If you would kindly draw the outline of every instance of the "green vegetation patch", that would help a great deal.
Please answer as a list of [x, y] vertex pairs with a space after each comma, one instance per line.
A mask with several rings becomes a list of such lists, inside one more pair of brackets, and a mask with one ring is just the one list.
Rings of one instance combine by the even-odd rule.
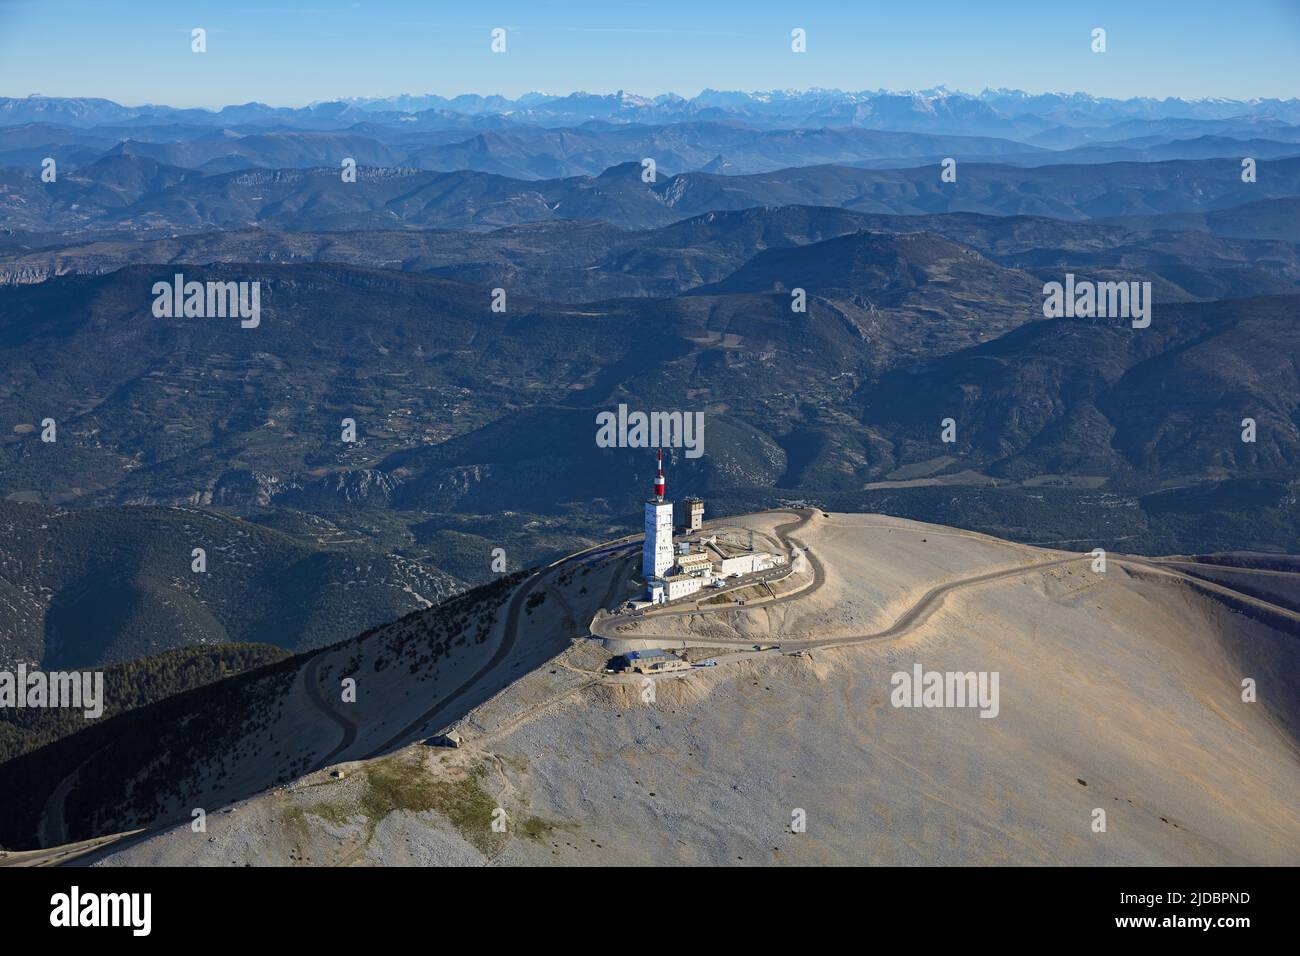
[[465, 839], [482, 852], [488, 853], [500, 848], [508, 835], [492, 832], [491, 825], [494, 811], [499, 804], [483, 785], [489, 772], [485, 765], [477, 765], [458, 779], [433, 780], [423, 767], [391, 759], [368, 766], [363, 772], [367, 789], [360, 799], [360, 807], [372, 828], [389, 813], [399, 810], [415, 812], [434, 811], [445, 817]]
[[558, 830], [568, 830], [573, 829], [571, 825], [546, 820], [536, 816], [529, 816], [519, 823], [518, 831], [523, 837], [541, 844], [551, 834]]

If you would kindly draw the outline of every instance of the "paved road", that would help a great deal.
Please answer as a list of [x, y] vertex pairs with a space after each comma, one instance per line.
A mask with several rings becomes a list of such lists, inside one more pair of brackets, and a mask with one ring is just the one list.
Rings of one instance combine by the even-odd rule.
[[1190, 567], [1210, 571], [1245, 573], [1286, 578], [1300, 578], [1300, 571], [1287, 571], [1246, 567], [1197, 561], [1179, 558], [1146, 558], [1140, 559], [1147, 563], [1162, 566]]
[[413, 738], [449, 705], [479, 686], [491, 672], [502, 665], [516, 646], [519, 636], [521, 615], [526, 599], [539, 583], [566, 564], [585, 559], [593, 555], [617, 551], [629, 546], [624, 538], [611, 543], [605, 543], [559, 559], [534, 573], [517, 587], [509, 603], [501, 642], [493, 656], [467, 680], [378, 747], [365, 755], [365, 759], [373, 758]]
[[953, 581], [932, 587], [911, 607], [896, 619], [892, 625], [880, 631], [858, 635], [824, 639], [818, 641], [800, 642], [796, 645], [799, 649], [838, 646], [895, 638], [924, 622], [942, 603], [945, 596], [952, 591], [978, 586], [989, 582], [1041, 571], [1048, 568], [1091, 558], [1091, 555], [1077, 556], [1072, 556], [1045, 560], [1034, 564], [995, 571]]
[[[1196, 575], [1177, 570], [1173, 565], [1196, 564], [1195, 562], [1166, 562], [1159, 560], [1126, 556], [1121, 558], [1110, 558], [1109, 561], [1181, 579], [1195, 587], [1280, 616], [1292, 621], [1300, 622], [1300, 614], [1293, 610], [1244, 593], [1229, 587]], [[1218, 568], [1218, 565], [1198, 565], [1207, 568]]]
[[[809, 641], [792, 641], [790, 645], [801, 650], [850, 645], [898, 637], [922, 623], [941, 605], [945, 596], [953, 591], [1021, 575], [1040, 572], [1049, 568], [1075, 562], [1092, 561], [1091, 553], [1042, 560], [1032, 564], [990, 572], [945, 583], [930, 589], [887, 628], [875, 632]], [[1176, 570], [1173, 564], [1197, 564], [1190, 562], [1111, 556], [1110, 564], [1142, 569], [1181, 579], [1197, 587], [1295, 621], [1300, 621], [1300, 613], [1191, 574]], [[596, 636], [625, 640], [656, 640], [678, 643], [683, 640], [682, 634], [660, 635], [639, 632], [619, 634], [612, 626], [628, 622], [611, 616], [595, 623], [592, 630]], [[811, 590], [794, 593], [777, 600], [740, 608], [733, 605], [658, 614], [652, 617], [691, 615], [722, 612], [739, 613], [752, 609], [761, 610], [775, 603], [807, 596], [825, 580], [820, 563], [813, 565], [822, 576]], [[701, 645], [753, 646], [754, 640], [710, 638], [705, 641], [691, 641]], [[793, 529], [807, 523], [808, 514], [802, 520], [780, 528]]]
[[[1090, 555], [1056, 558], [951, 581], [931, 588], [887, 628], [874, 632], [813, 640], [792, 640], [789, 645], [798, 649], [812, 649], [849, 645], [898, 637], [924, 621], [938, 608], [947, 594], [958, 589], [973, 587], [993, 581], [1040, 571], [1063, 564], [1091, 559]], [[684, 639], [682, 634], [662, 635], [636, 632], [596, 636], [625, 640], [650, 640], [679, 643]], [[719, 638], [695, 639], [687, 637], [686, 639], [699, 646], [753, 646], [754, 639], [731, 639]], [[773, 602], [743, 607], [728, 606], [691, 612], [697, 614], [725, 612], [740, 613], [750, 610], [763, 610]], [[803, 592], [789, 597], [804, 597], [809, 592]]]
[[58, 866], [72, 861], [93, 851], [137, 837], [148, 832], [143, 830], [133, 830], [118, 834], [113, 834], [40, 850], [24, 851], [0, 851], [0, 867], [8, 866], [25, 867]]
[[525, 599], [546, 572], [542, 571], [529, 577], [517, 587], [509, 605], [501, 642], [491, 658], [468, 679], [383, 743], [364, 756], [366, 760], [376, 757], [415, 737], [438, 713], [476, 687], [494, 670], [502, 664], [514, 649], [517, 641], [519, 616]]
[[63, 843], [67, 840], [65, 807], [67, 798], [77, 782], [81, 768], [80, 765], [67, 775], [51, 793], [47, 799], [43, 812], [40, 831], [40, 839], [43, 846], [52, 847]]
[[303, 678], [308, 699], [330, 720], [338, 725], [342, 731], [342, 737], [339, 743], [313, 766], [312, 772], [330, 765], [339, 754], [350, 748], [355, 741], [358, 730], [356, 723], [348, 716], [334, 709], [325, 699], [320, 686], [318, 672], [324, 657], [324, 651], [311, 658], [303, 670]]
[[[8, 859], [0, 856], [0, 865], [41, 866], [61, 864], [110, 845], [120, 843], [119, 849], [171, 828], [180, 820], [78, 842], [66, 844], [65, 804], [68, 796], [76, 784], [80, 771], [79, 767], [60, 782], [47, 799], [41, 823], [40, 841], [48, 849], [11, 855]], [[357, 730], [355, 723], [330, 707], [324, 698], [319, 684], [318, 671], [324, 655], [318, 654], [309, 661], [302, 672], [308, 699], [331, 720], [340, 726], [343, 736], [339, 744], [312, 768], [313, 772], [329, 765], [333, 759], [355, 742]]]
[[[488, 663], [455, 690], [380, 746], [365, 756], [369, 759], [416, 735], [438, 712], [465, 694], [504, 661], [514, 647], [518, 637], [520, 612], [528, 595], [542, 578], [565, 563], [582, 558], [592, 552], [615, 550], [626, 545], [608, 543], [558, 560], [522, 582], [511, 599], [501, 645]], [[42, 866], [62, 864], [115, 844], [119, 849], [169, 829], [178, 823], [174, 821], [149, 827], [74, 843], [0, 857], [0, 865]], [[324, 654], [317, 654], [307, 663], [303, 673], [308, 700], [331, 721], [339, 725], [343, 733], [341, 741], [313, 767], [313, 772], [326, 766], [355, 743], [358, 727], [347, 715], [336, 710], [324, 699], [317, 674]], [[60, 808], [75, 779], [75, 772], [63, 780], [49, 800], [54, 803], [57, 791], [64, 791], [58, 802]], [[47, 803], [45, 827], [49, 826], [50, 809]]]

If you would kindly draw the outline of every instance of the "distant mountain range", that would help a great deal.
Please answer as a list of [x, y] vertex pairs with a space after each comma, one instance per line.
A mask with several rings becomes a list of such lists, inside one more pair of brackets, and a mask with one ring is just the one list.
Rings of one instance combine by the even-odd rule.
[[1258, 182], [1244, 184], [1237, 159], [1018, 168], [996, 163], [965, 163], [955, 184], [942, 182], [937, 165], [887, 170], [828, 165], [741, 176], [696, 172], [658, 175], [652, 183], [644, 181], [640, 162], [625, 163], [595, 175], [531, 181], [469, 171], [441, 173], [389, 167], [359, 169], [357, 183], [344, 183], [335, 168], [251, 170], [206, 175], [137, 156], [114, 155], [46, 184], [28, 171], [0, 170], [0, 217], [12, 231], [122, 233], [144, 238], [215, 229], [343, 230], [409, 228], [485, 229], [548, 220], [603, 220], [629, 229], [663, 226], [701, 213], [778, 205], [832, 205], [863, 213], [920, 214], [950, 212], [1043, 216], [1072, 220], [1120, 216], [1205, 212], [1300, 193], [1300, 157], [1261, 162]]
[[386, 128], [319, 131], [152, 126], [147, 128], [83, 129], [45, 123], [0, 128], [0, 165], [35, 171], [50, 156], [65, 170], [87, 167], [104, 158], [124, 155], [148, 158], [165, 165], [213, 173], [255, 168], [339, 167], [344, 157], [366, 166], [494, 173], [522, 179], [544, 179], [596, 174], [627, 161], [654, 160], [659, 174], [699, 171], [727, 175], [753, 174], [793, 167], [836, 164], [885, 169], [939, 164], [944, 158], [1031, 166], [1251, 156], [1259, 161], [1300, 155], [1300, 127], [1282, 126], [1245, 130], [1215, 122], [1165, 135], [1152, 134], [1061, 149], [1040, 147], [1003, 138], [842, 128], [758, 130], [736, 124], [700, 122], [647, 126], [591, 122], [578, 127], [485, 130], [463, 139], [461, 133], [434, 132], [417, 134]]
[[1026, 137], [1059, 127], [1087, 130], [1125, 121], [1194, 120], [1205, 121], [1251, 119], [1257, 122], [1300, 123], [1300, 99], [1105, 99], [1082, 93], [1032, 94], [1017, 90], [987, 90], [975, 95], [939, 88], [921, 91], [846, 91], [821, 89], [754, 92], [705, 90], [691, 99], [674, 94], [646, 97], [623, 91], [607, 94], [573, 93], [566, 95], [531, 93], [515, 99], [489, 95], [464, 95], [449, 98], [430, 94], [328, 101], [301, 107], [274, 107], [255, 102], [214, 110], [177, 108], [163, 105], [124, 106], [106, 99], [42, 97], [0, 98], [0, 125], [40, 122], [76, 125], [183, 123], [213, 126], [252, 124], [338, 130], [360, 123], [406, 122], [414, 128], [466, 129], [488, 125], [549, 126], [600, 120], [623, 123], [659, 124], [704, 120], [735, 120], [766, 127], [855, 126], [865, 128]]
[[[910, 166], [952, 155], [964, 159], [1019, 159], [1046, 162], [1059, 154], [1000, 138], [844, 129], [757, 130], [737, 124], [702, 122], [647, 126], [591, 122], [580, 127], [488, 130], [463, 139], [463, 133], [413, 133], [403, 129], [371, 128], [337, 131], [153, 126], [139, 129], [82, 129], [43, 123], [0, 128], [0, 165], [36, 168], [47, 155], [66, 167], [83, 166], [112, 155], [142, 156], [167, 165], [216, 172], [252, 168], [338, 166], [345, 156], [364, 166], [406, 167], [425, 170], [469, 170], [536, 179], [598, 173], [622, 162], [650, 157], [668, 173], [699, 169], [722, 173], [743, 173], [836, 162]], [[1271, 141], [1256, 152], [1261, 155], [1300, 154], [1300, 145]], [[1234, 140], [1229, 152], [1240, 153], [1243, 147]], [[1167, 151], [1182, 152], [1181, 146], [1166, 145]]]
[[215, 173], [255, 168], [337, 168], [345, 157], [363, 166], [484, 172], [532, 181], [595, 174], [622, 163], [653, 159], [664, 174], [698, 171], [731, 176], [826, 164], [895, 168], [937, 164], [944, 158], [1026, 165], [1134, 162], [1249, 156], [1262, 160], [1300, 155], [1300, 101], [1103, 100], [1081, 95], [1031, 96], [1006, 92], [975, 97], [938, 91], [904, 94], [810, 91], [805, 93], [703, 94], [698, 98], [610, 96], [527, 97], [514, 101], [493, 97], [413, 97], [283, 108], [252, 104], [211, 111], [154, 106], [126, 107], [101, 99], [0, 99], [0, 164], [33, 172], [49, 156], [67, 171], [116, 155], [141, 156], [169, 166]]
[[[706, 213], [659, 228], [632, 231], [599, 221], [527, 223], [489, 231], [388, 229], [344, 233], [258, 229], [204, 232], [146, 241], [103, 239], [32, 247], [0, 248], [0, 286], [37, 283], [64, 274], [101, 274], [128, 266], [156, 263], [335, 263], [430, 274], [491, 287], [504, 285], [524, 296], [571, 303], [636, 296], [669, 297], [727, 279], [756, 254], [866, 230], [890, 234], [926, 231], [964, 244], [1002, 265], [1031, 271], [1046, 281], [1071, 269], [1110, 273], [1138, 267], [1157, 281], [1162, 301], [1288, 293], [1300, 282], [1300, 246], [1295, 243], [1300, 198], [1266, 200], [1212, 212], [1129, 217], [1069, 223], [1040, 217], [944, 214], [904, 217], [809, 206], [761, 207]], [[568, 250], [558, 262], [554, 249]]]

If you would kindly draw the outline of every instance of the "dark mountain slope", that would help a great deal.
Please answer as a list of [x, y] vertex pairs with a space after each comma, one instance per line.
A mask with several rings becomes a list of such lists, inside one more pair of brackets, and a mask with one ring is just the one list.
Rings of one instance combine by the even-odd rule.
[[[111, 484], [125, 500], [229, 504], [265, 502], [274, 494], [310, 495], [319, 488], [334, 496], [382, 501], [387, 489], [366, 467], [391, 449], [434, 442], [498, 416], [512, 403], [558, 400], [618, 356], [635, 332], [626, 326], [604, 343], [592, 333], [619, 324], [596, 313], [545, 307], [511, 296], [507, 314], [492, 313], [490, 290], [422, 276], [321, 265], [225, 270], [184, 269], [187, 278], [262, 282], [261, 326], [246, 330], [234, 319], [156, 319], [151, 313], [153, 284], [171, 278], [174, 268], [133, 268], [99, 279], [74, 278], [0, 291], [0, 396], [0, 471], [7, 493], [32, 493], [58, 500], [90, 495]], [[49, 415], [59, 422], [59, 442], [41, 444], [36, 425]], [[342, 419], [358, 421], [357, 442], [342, 442]]]
[[[181, 648], [125, 662], [112, 663], [98, 667], [104, 671], [103, 719], [111, 718], [237, 674], [281, 661], [291, 655], [285, 650], [265, 644], [219, 644], [210, 646]], [[6, 708], [0, 711], [0, 764], [88, 728], [84, 712], [62, 708]]]
[[[891, 372], [861, 391], [864, 425], [894, 438], [894, 452], [884, 468], [956, 453], [963, 467], [987, 468], [996, 474], [1019, 478], [1042, 473], [1108, 476], [1116, 484], [1139, 475], [1158, 483], [1180, 476], [1248, 474], [1286, 478], [1300, 463], [1300, 376], [1294, 359], [1300, 352], [1300, 333], [1294, 321], [1297, 296], [1157, 307], [1149, 329], [1134, 330], [1125, 323], [1066, 319], [1030, 324], [996, 341]], [[948, 416], [958, 421], [956, 445], [939, 442], [939, 422]], [[1258, 441], [1243, 443], [1241, 421], [1249, 416], [1258, 422]]]
[[[293, 537], [225, 516], [193, 509], [137, 508], [57, 509], [0, 500], [0, 577], [8, 611], [0, 617], [0, 664], [9, 669], [20, 660], [50, 669], [86, 667], [187, 646], [231, 642], [257, 642], [294, 650], [324, 645], [356, 631], [446, 598], [463, 586], [456, 579], [431, 567], [375, 551], [359, 543], [330, 544]], [[199, 574], [192, 570], [192, 549], [205, 550], [207, 571]]]
[[861, 212], [918, 214], [966, 211], [1002, 215], [1037, 215], [1072, 220], [1129, 215], [1203, 212], [1300, 193], [1300, 158], [1263, 162], [1258, 183], [1242, 184], [1238, 162], [1228, 159], [1024, 168], [986, 163], [962, 163], [956, 183], [942, 183], [937, 165], [891, 170], [869, 170], [838, 166], [815, 166], [742, 176], [695, 172], [658, 176], [654, 183], [642, 182], [640, 161], [614, 166], [599, 175], [525, 181], [470, 171], [436, 173], [404, 168], [361, 168], [356, 183], [343, 183], [337, 168], [245, 170], [207, 176], [158, 164], [138, 156], [114, 155], [45, 185], [35, 178], [38, 171], [0, 170], [0, 212], [12, 228], [33, 231], [88, 229], [157, 236], [170, 232], [257, 227], [302, 230], [410, 228], [485, 228], [552, 219], [599, 219], [632, 229], [660, 226], [703, 213], [775, 205], [836, 206]]
[[[259, 276], [264, 285], [262, 325], [244, 330], [233, 320], [152, 318], [148, 290], [158, 272], [132, 268], [98, 279], [68, 278], [0, 291], [0, 465], [0, 492], [49, 501], [196, 503], [248, 509], [274, 504], [302, 509], [408, 506], [445, 511], [464, 495], [488, 497], [463, 507], [491, 511], [518, 493], [532, 506], [602, 496], [587, 484], [608, 465], [595, 445], [595, 412], [627, 402], [632, 409], [702, 411], [709, 422], [698, 487], [717, 488], [723, 474], [808, 487], [815, 474], [837, 475], [835, 486], [880, 477], [902, 464], [946, 454], [936, 443], [940, 418], [955, 417], [976, 465], [1010, 475], [1113, 468], [1155, 476], [1206, 475], [1227, 468], [1270, 474], [1294, 461], [1296, 436], [1280, 426], [1296, 412], [1286, 362], [1296, 353], [1285, 315], [1295, 296], [1181, 306], [1157, 298], [1151, 329], [1043, 321], [1038, 280], [936, 236], [853, 234], [826, 242], [763, 252], [733, 278], [742, 289], [808, 282], [809, 313], [791, 313], [789, 292], [731, 292], [662, 300], [632, 299], [568, 308], [512, 297], [506, 314], [491, 312], [489, 290], [417, 275], [326, 266], [276, 266], [221, 273], [222, 279]], [[1253, 415], [1261, 422], [1261, 442], [1244, 450], [1218, 441], [1223, 422]], [[537, 491], [532, 460], [547, 455], [576, 483]], [[1216, 418], [1193, 406], [1198, 382], [1211, 382]], [[59, 442], [40, 443], [38, 424], [47, 415], [59, 421]], [[344, 417], [357, 419], [358, 442], [340, 441]], [[1167, 420], [1138, 416], [1143, 407], [1166, 409]], [[640, 486], [622, 489], [625, 503], [636, 502]], [[725, 448], [735, 467], [707, 456]], [[498, 484], [511, 493], [466, 490]], [[823, 436], [808, 445], [799, 428]], [[491, 481], [473, 470], [493, 464]]]

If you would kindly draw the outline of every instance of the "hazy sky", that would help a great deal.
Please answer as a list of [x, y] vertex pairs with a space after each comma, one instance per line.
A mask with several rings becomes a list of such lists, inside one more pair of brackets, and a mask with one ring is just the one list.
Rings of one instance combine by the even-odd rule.
[[[776, 88], [917, 89], [941, 85], [972, 92], [1005, 85], [1035, 92], [1080, 90], [1102, 96], [1300, 97], [1300, 0], [1064, 2], [1057, 0], [857, 0], [853, 2], [530, 0], [524, 2], [383, 0], [372, 2], [200, 0], [0, 0], [0, 95], [101, 96], [131, 105], [147, 102], [210, 107], [256, 100], [280, 106], [340, 97], [424, 93], [612, 92], [697, 94], [702, 88], [755, 90]], [[508, 29], [507, 53], [490, 53], [489, 31], [497, 26]], [[190, 53], [191, 28], [207, 29], [208, 53]], [[807, 29], [808, 53], [790, 53], [790, 30]], [[1090, 52], [1092, 28], [1107, 29], [1108, 52]]]

